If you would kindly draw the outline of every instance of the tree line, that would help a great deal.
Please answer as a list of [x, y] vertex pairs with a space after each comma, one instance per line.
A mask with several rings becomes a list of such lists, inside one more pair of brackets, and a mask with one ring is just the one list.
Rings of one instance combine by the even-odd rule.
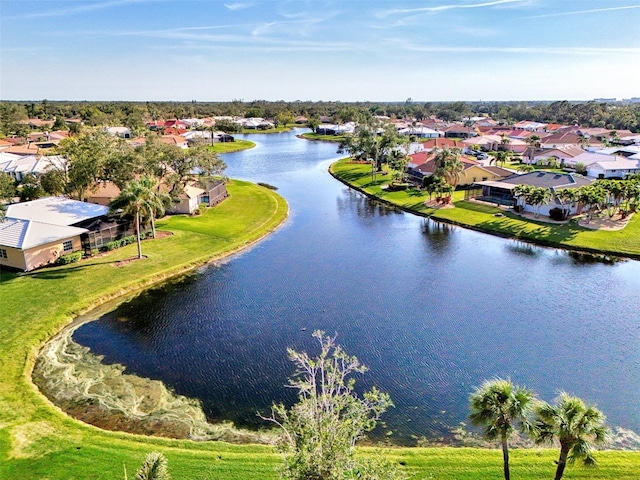
[[258, 117], [276, 119], [286, 123], [299, 116], [317, 120], [325, 116], [335, 123], [353, 121], [362, 114], [421, 120], [434, 116], [445, 121], [462, 121], [469, 117], [487, 115], [505, 124], [526, 120], [613, 129], [627, 129], [635, 132], [640, 131], [640, 103], [571, 102], [567, 101], [541, 102], [415, 102], [411, 99], [401, 102], [273, 101], [260, 100], [246, 101], [237, 99], [224, 102], [178, 102], [52, 101], [44, 99], [40, 101], [0, 101], [0, 135], [21, 134], [28, 132], [28, 128], [18, 122], [31, 118], [56, 121], [52, 130], [71, 128], [65, 124], [64, 119], [71, 118], [80, 120], [87, 126], [121, 125], [134, 129], [144, 128], [145, 123], [154, 120], [178, 118], [197, 118], [219, 116]]

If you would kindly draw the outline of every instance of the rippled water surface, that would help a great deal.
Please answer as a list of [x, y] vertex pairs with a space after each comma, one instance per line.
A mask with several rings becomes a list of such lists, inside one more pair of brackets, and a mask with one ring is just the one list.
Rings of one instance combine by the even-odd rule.
[[292, 401], [292, 392], [284, 387], [294, 367], [286, 358], [286, 347], [315, 351], [311, 333], [315, 328], [338, 334], [339, 343], [371, 368], [357, 382], [363, 389], [373, 385], [389, 392], [396, 406], [384, 416], [384, 431], [399, 443], [410, 443], [420, 436], [439, 436], [466, 419], [468, 394], [485, 379], [501, 376], [532, 388], [549, 402], [562, 389], [598, 405], [608, 415], [609, 423], [640, 431], [640, 263], [632, 261], [604, 265], [563, 251], [541, 248], [436, 223], [376, 205], [334, 180], [326, 170], [336, 156], [336, 145], [303, 141], [290, 134], [251, 136], [258, 148], [225, 156], [229, 176], [274, 184], [291, 205], [291, 216], [284, 227], [252, 249], [219, 265], [208, 267], [186, 279], [143, 294], [109, 314], [78, 329], [74, 338], [111, 362], [123, 363], [132, 372], [163, 381], [183, 395], [200, 398], [211, 419], [228, 419], [245, 426], [260, 426], [256, 411], [266, 412], [273, 401]]

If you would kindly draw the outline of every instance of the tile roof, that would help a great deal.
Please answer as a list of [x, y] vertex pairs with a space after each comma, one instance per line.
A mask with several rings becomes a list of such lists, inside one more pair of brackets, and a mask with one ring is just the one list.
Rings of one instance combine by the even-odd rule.
[[542, 171], [536, 171], [523, 174], [515, 174], [509, 177], [503, 179], [499, 182], [514, 185], [522, 184], [554, 189], [559, 188], [577, 188], [582, 186], [591, 184], [592, 180], [586, 178], [580, 175], [565, 173], [558, 173]]

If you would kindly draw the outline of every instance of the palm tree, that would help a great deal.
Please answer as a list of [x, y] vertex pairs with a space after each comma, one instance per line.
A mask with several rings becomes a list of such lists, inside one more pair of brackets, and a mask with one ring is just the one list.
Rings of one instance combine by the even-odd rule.
[[499, 378], [484, 382], [470, 397], [471, 413], [469, 417], [473, 425], [484, 427], [484, 435], [488, 440], [500, 439], [502, 447], [504, 476], [505, 480], [510, 480], [508, 440], [516, 427], [523, 431], [528, 432], [531, 426], [526, 415], [532, 410], [535, 399], [535, 394], [529, 390], [515, 385], [509, 380]]
[[511, 156], [511, 152], [507, 151], [500, 150], [495, 152], [495, 161], [496, 165], [497, 165], [501, 164], [502, 168], [506, 162], [510, 160]]
[[152, 177], [144, 176], [140, 180], [145, 189], [145, 197], [143, 207], [142, 216], [150, 219], [152, 230], [152, 238], [156, 239], [155, 219], [163, 216], [167, 208], [171, 205], [172, 201], [171, 197], [166, 193], [159, 190], [157, 183]]
[[538, 217], [540, 213], [540, 207], [544, 204], [548, 203], [551, 199], [552, 195], [551, 191], [547, 188], [541, 187], [534, 188], [526, 202], [535, 207], [535, 216]]
[[560, 480], [568, 463], [572, 463], [576, 460], [582, 460], [585, 466], [595, 466], [596, 462], [592, 452], [592, 443], [601, 444], [606, 441], [608, 431], [604, 424], [605, 416], [596, 407], [586, 405], [582, 399], [562, 392], [557, 399], [555, 407], [542, 401], [535, 409], [535, 434], [537, 443], [549, 443], [556, 439], [560, 445], [560, 453], [555, 476], [555, 480]]
[[522, 173], [526, 173], [530, 172], [535, 171], [535, 167], [533, 165], [529, 164], [522, 164], [518, 166], [517, 171]]
[[534, 134], [527, 138], [526, 143], [528, 144], [527, 155], [526, 155], [529, 159], [529, 163], [533, 163], [533, 159], [535, 155], [536, 151], [540, 146], [540, 140], [541, 140], [540, 136]]
[[565, 218], [567, 218], [571, 210], [572, 204], [576, 202], [578, 198], [577, 191], [574, 189], [570, 189], [566, 188], [555, 192], [555, 196], [559, 199], [562, 204], [563, 216]]
[[153, 187], [156, 183], [149, 177], [142, 177], [141, 179], [128, 182], [122, 189], [120, 193], [110, 204], [110, 209], [112, 213], [117, 213], [122, 216], [127, 215], [135, 216], [135, 226], [138, 250], [138, 259], [142, 258], [140, 227], [141, 221], [141, 216], [147, 216], [152, 218], [159, 213], [162, 207], [162, 201], [157, 192], [154, 191]]
[[444, 178], [449, 185], [456, 186], [460, 180], [461, 176], [464, 171], [464, 166], [459, 159], [460, 150], [456, 148], [450, 149], [445, 148], [443, 149], [436, 149], [434, 158], [435, 168], [435, 175]]
[[512, 141], [506, 133], [501, 133], [500, 136], [501, 140], [500, 141], [500, 150], [508, 150], [508, 147]]
[[534, 188], [533, 186], [524, 184], [518, 184], [512, 189], [512, 194], [517, 200], [521, 202], [522, 211], [526, 205], [530, 197]]

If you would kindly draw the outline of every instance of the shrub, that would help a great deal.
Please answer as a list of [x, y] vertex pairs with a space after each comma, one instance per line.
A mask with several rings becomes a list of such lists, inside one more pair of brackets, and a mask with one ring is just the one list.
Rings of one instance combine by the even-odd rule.
[[58, 264], [63, 265], [69, 264], [77, 262], [82, 259], [83, 254], [81, 251], [77, 251], [79, 252], [76, 252], [60, 256], [58, 260], [57, 261]]
[[566, 219], [566, 213], [563, 209], [556, 207], [552, 208], [549, 212], [549, 217], [554, 220], [559, 221], [561, 221]]
[[[134, 235], [130, 235], [114, 241], [108, 242], [103, 246], [103, 250], [110, 251], [136, 242], [138, 238]], [[149, 234], [148, 232], [141, 235], [141, 239], [151, 234]]]

